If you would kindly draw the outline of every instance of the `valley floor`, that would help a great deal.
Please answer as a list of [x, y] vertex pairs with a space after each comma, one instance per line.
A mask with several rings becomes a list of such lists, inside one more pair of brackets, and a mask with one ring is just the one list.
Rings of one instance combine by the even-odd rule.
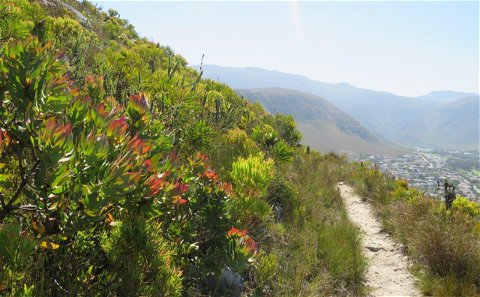
[[376, 218], [369, 204], [354, 193], [354, 189], [343, 183], [339, 183], [337, 187], [345, 204], [349, 219], [361, 229], [363, 237], [362, 240], [362, 246], [364, 254], [369, 261], [369, 265], [366, 275], [366, 285], [371, 288], [370, 296], [421, 296], [420, 291], [415, 287], [414, 278], [408, 270], [408, 257], [402, 253], [402, 245], [397, 243], [382, 229], [381, 224]]

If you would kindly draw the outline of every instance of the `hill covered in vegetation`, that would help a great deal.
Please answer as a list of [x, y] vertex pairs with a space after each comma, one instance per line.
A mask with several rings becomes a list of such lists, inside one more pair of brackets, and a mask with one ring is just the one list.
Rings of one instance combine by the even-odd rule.
[[[347, 163], [344, 157], [311, 151], [300, 145], [301, 136], [292, 117], [280, 114], [270, 115], [258, 104], [252, 104], [236, 95], [230, 87], [202, 77], [202, 72], [188, 67], [185, 59], [166, 46], [153, 43], [139, 36], [131, 25], [113, 10], [104, 12], [88, 2], [7, 0], [0, 3], [0, 296], [242, 296], [308, 296], [323, 295], [348, 296], [364, 294], [363, 276], [367, 265], [360, 249], [360, 232], [348, 219], [336, 185], [341, 180], [348, 180], [385, 205], [384, 211], [393, 211], [392, 206], [408, 208], [412, 195], [419, 195], [402, 183], [396, 184], [368, 166]], [[421, 237], [402, 237], [417, 253], [419, 262], [441, 285], [445, 278], [468, 294], [478, 289], [478, 251], [474, 249], [446, 249], [449, 255], [432, 264], [423, 258], [429, 250], [421, 248]], [[440, 243], [475, 243], [478, 238], [477, 208], [464, 201], [451, 212], [463, 219], [445, 225], [447, 236], [454, 230], [459, 237], [436, 237]], [[439, 203], [425, 220], [449, 218], [451, 213]], [[467, 270], [463, 269], [463, 259], [469, 259]]]
[[[270, 115], [258, 104], [251, 104], [237, 96], [229, 87], [201, 77], [201, 73], [187, 66], [186, 61], [169, 48], [140, 38], [132, 26], [114, 11], [103, 12], [88, 2], [78, 2], [9, 0], [1, 3], [0, 116], [0, 227], [0, 294], [45, 296], [68, 295], [162, 296], [237, 295], [241, 293], [286, 296], [321, 290], [342, 295], [361, 290], [361, 277], [364, 265], [358, 250], [358, 233], [344, 216], [339, 216], [341, 201], [335, 192], [333, 175], [325, 176], [346, 161], [312, 152], [308, 156], [299, 144], [301, 137], [291, 116]], [[315, 249], [320, 231], [330, 242], [344, 245], [344, 257], [326, 262], [333, 252], [326, 248]], [[346, 228], [343, 235], [334, 234], [329, 228]]]

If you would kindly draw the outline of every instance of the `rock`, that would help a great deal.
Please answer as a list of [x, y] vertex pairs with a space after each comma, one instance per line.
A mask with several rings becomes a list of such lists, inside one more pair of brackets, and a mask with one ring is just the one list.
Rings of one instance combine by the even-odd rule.
[[213, 275], [209, 275], [204, 278], [203, 281], [207, 290], [211, 291], [209, 292], [215, 291], [216, 296], [223, 296], [242, 297], [243, 291], [243, 278], [237, 273], [232, 270], [228, 267], [226, 267], [222, 270], [222, 274], [218, 276]]
[[275, 220], [276, 222], [280, 222], [282, 220], [283, 208], [279, 205], [274, 204], [273, 207], [274, 212], [275, 216]]
[[71, 12], [76, 18], [80, 23], [89, 29], [93, 28], [90, 23], [87, 17], [86, 17], [72, 6], [59, 0], [43, 0], [42, 3], [46, 6], [62, 6]]
[[243, 278], [237, 273], [233, 271], [228, 267], [226, 267], [223, 271], [219, 281], [224, 284], [228, 287], [232, 289], [231, 297], [242, 297], [243, 289]]
[[367, 249], [373, 252], [377, 252], [383, 248], [380, 247], [366, 246]]

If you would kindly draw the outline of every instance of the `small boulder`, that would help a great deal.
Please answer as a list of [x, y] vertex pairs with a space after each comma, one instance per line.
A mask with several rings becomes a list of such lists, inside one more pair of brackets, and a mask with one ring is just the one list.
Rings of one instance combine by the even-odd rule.
[[373, 252], [377, 252], [382, 249], [381, 247], [367, 246], [366, 247], [367, 249]]

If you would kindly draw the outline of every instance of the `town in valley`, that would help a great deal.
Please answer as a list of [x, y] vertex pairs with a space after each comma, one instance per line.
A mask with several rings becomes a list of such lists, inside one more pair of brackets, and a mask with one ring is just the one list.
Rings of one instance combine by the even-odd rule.
[[406, 179], [411, 186], [418, 188], [435, 197], [443, 197], [443, 186], [445, 179], [455, 186], [455, 192], [472, 200], [480, 202], [480, 155], [478, 151], [463, 152], [461, 151], [438, 151], [427, 149], [418, 148], [410, 152], [398, 156], [378, 155], [360, 156], [356, 158], [359, 161], [369, 162], [384, 172], [398, 179]]

